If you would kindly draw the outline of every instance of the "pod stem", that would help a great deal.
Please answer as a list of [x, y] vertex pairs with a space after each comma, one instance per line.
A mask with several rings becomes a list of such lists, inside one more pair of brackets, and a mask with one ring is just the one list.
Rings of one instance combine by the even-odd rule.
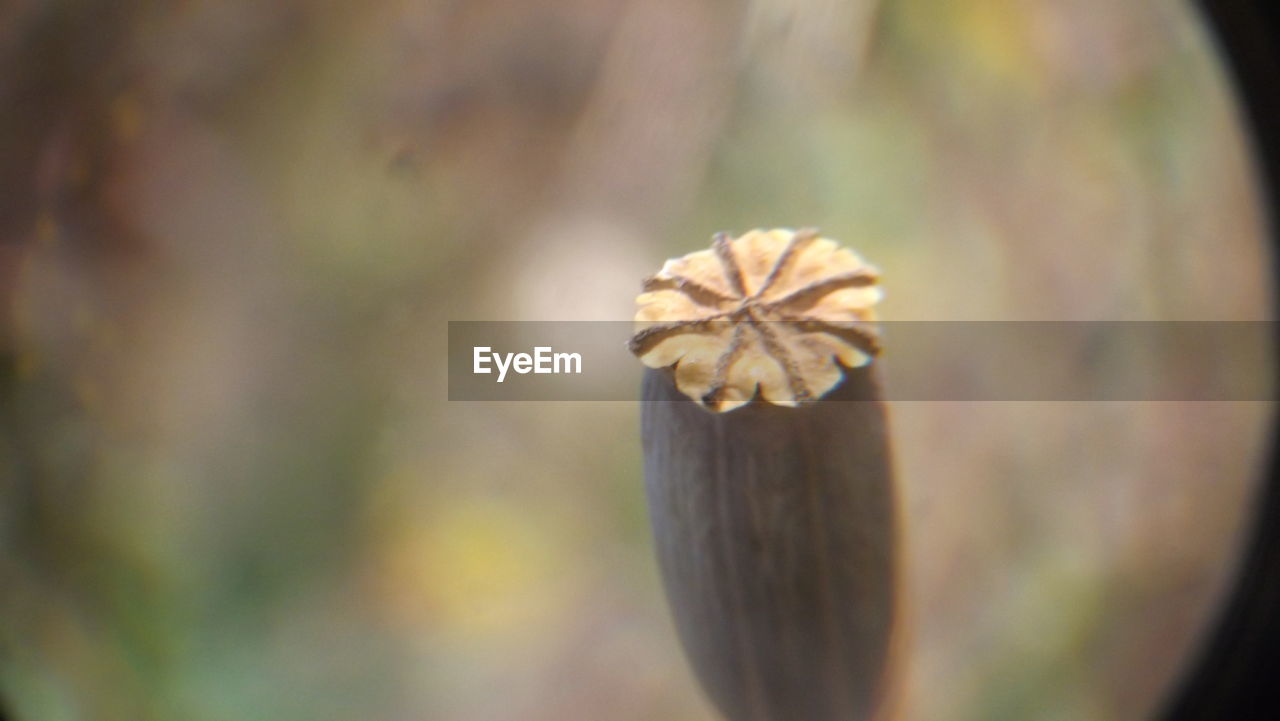
[[891, 659], [900, 643], [898, 513], [886, 416], [875, 365], [844, 370], [844, 381], [824, 399], [789, 408], [756, 401], [728, 413], [710, 413], [676, 388], [669, 370], [645, 370], [642, 430], [646, 487], [657, 554], [666, 592], [683, 647], [705, 691], [729, 721], [853, 721], [887, 717], [892, 684]]

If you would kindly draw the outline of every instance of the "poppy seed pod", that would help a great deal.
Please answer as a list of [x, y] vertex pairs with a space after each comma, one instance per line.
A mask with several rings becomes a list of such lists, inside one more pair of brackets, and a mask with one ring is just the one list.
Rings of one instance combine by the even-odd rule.
[[754, 231], [734, 240], [718, 235], [713, 249], [668, 262], [660, 274], [646, 282], [631, 348], [650, 367], [644, 376], [642, 428], [647, 496], [656, 549], [667, 597], [687, 656], [708, 695], [730, 721], [816, 721], [885, 718], [889, 710], [893, 650], [899, 645], [897, 511], [886, 417], [873, 357], [879, 348], [871, 307], [879, 298], [878, 274], [852, 253], [810, 231]]

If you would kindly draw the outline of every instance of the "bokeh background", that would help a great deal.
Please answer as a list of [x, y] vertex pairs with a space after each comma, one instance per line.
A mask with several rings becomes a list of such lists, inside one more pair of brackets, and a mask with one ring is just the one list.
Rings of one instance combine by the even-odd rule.
[[[0, 5], [0, 286], [3, 398], [0, 443], [0, 695], [20, 721], [484, 720], [703, 721], [714, 718], [683, 661], [658, 585], [643, 502], [635, 403], [448, 403], [445, 384], [447, 320], [629, 319], [639, 280], [669, 257], [704, 247], [712, 231], [811, 224], [854, 247], [884, 271], [883, 317], [896, 320], [1266, 320], [1271, 294], [1250, 147], [1221, 58], [1200, 17], [1183, 1], [869, 0], [374, 0], [358, 3], [317, 0], [13, 0]], [[892, 403], [902, 488], [912, 621], [904, 719], [1131, 719], [1148, 716], [1186, 665], [1234, 570], [1271, 412], [1265, 403]]]

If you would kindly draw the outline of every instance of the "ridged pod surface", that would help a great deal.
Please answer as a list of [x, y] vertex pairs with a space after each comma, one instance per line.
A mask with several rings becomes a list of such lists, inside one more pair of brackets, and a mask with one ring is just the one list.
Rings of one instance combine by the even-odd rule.
[[[746, 312], [721, 321], [729, 328], [710, 333], [654, 312], [656, 306], [689, 311], [680, 301], [653, 296], [677, 289], [693, 262], [724, 268], [726, 238], [720, 235], [712, 256], [681, 265], [673, 260], [657, 278], [676, 287], [659, 287], [651, 279], [639, 301], [637, 354], [653, 353], [658, 345], [643, 343], [648, 328], [680, 328], [662, 341], [685, 340], [685, 347], [712, 349], [691, 362], [710, 365], [699, 381], [681, 383], [681, 355], [670, 352], [671, 363], [644, 373], [642, 434], [647, 495], [658, 560], [676, 626], [694, 671], [714, 703], [732, 721], [845, 721], [886, 717], [893, 680], [892, 661], [900, 641], [897, 505], [885, 409], [872, 356], [878, 346], [848, 339], [875, 339], [870, 310], [873, 271], [854, 256], [823, 254], [828, 263], [787, 284], [770, 285], [787, 274], [785, 252], [813, 244], [817, 233], [781, 231], [767, 253], [739, 273], [744, 297], [788, 298], [790, 318], [762, 320]], [[810, 326], [773, 335], [787, 344], [781, 351], [763, 334], [741, 325], [780, 326], [818, 307], [829, 326]], [[736, 360], [754, 355], [770, 370], [755, 379], [716, 358], [716, 350]], [[850, 289], [864, 292], [846, 295], [843, 310], [829, 298]], [[802, 336], [826, 334], [824, 327], [834, 329], [827, 339], [808, 342]], [[838, 374], [828, 385], [827, 360]], [[838, 335], [853, 326], [859, 335]], [[753, 332], [754, 345], [740, 340]]]

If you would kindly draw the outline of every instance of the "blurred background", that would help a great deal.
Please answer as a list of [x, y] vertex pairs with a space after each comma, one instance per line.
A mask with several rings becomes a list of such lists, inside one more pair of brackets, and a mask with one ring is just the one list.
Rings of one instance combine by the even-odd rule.
[[[678, 0], [181, 0], [11, 0], [0, 5], [0, 388], [0, 695], [20, 721], [495, 720], [707, 721], [715, 717], [686, 668], [660, 592], [643, 500], [635, 403], [448, 403], [445, 384], [446, 320], [627, 320], [640, 280], [669, 257], [705, 247], [712, 231], [814, 225], [882, 268], [891, 320], [1264, 320], [1272, 297], [1250, 150], [1219, 52], [1189, 4], [1166, 1], [753, 0], [745, 3]], [[912, 624], [905, 719], [1131, 719], [1147, 716], [1186, 665], [1233, 572], [1271, 413], [1266, 403], [892, 403], [903, 497]]]

